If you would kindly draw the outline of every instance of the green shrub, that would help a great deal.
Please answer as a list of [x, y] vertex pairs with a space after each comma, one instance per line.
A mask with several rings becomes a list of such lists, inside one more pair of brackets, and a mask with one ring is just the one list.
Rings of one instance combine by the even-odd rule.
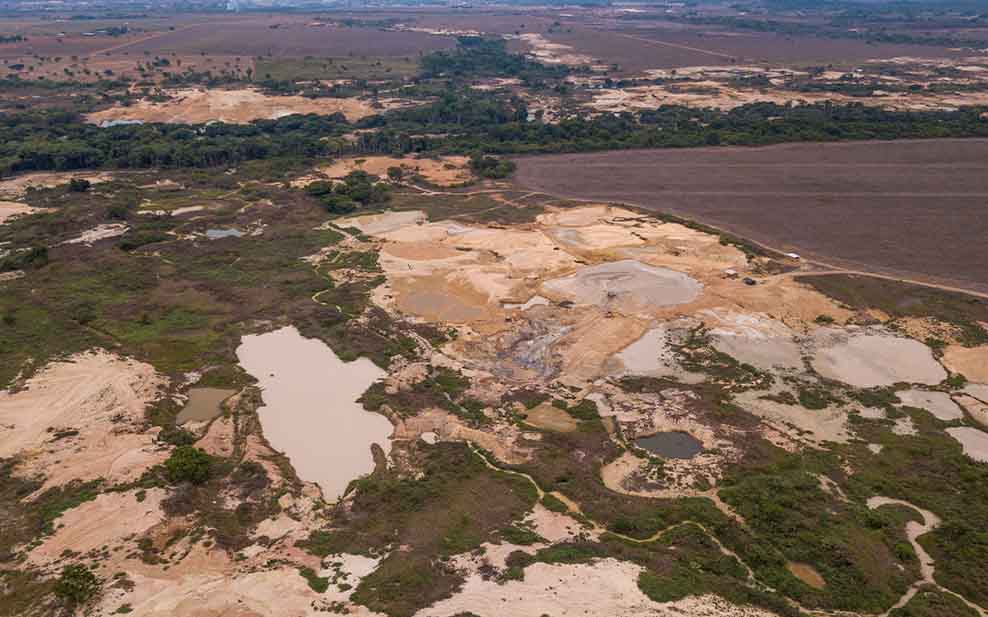
[[189, 445], [183, 445], [176, 448], [164, 465], [168, 480], [173, 483], [190, 482], [194, 484], [203, 484], [209, 477], [213, 461], [213, 457], [201, 450]]
[[64, 567], [61, 574], [54, 587], [55, 595], [72, 605], [83, 604], [96, 596], [101, 588], [101, 583], [92, 571], [81, 565], [70, 565]]

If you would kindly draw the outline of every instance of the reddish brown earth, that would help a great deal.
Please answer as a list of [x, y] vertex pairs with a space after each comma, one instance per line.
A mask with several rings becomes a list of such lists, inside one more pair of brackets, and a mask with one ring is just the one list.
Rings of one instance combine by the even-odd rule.
[[520, 159], [516, 181], [526, 188], [569, 198], [621, 202], [701, 220], [773, 247], [794, 251], [830, 264], [943, 283], [983, 292], [988, 291], [988, 144], [986, 139], [945, 140], [822, 144], [791, 144], [760, 148], [703, 148], [688, 150], [647, 150], [527, 157]]

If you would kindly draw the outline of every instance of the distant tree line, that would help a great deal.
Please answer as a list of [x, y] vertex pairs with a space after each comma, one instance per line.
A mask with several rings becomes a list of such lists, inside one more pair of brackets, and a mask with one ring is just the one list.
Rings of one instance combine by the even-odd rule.
[[[473, 155], [569, 152], [631, 148], [694, 147], [708, 145], [763, 145], [788, 142], [950, 137], [988, 137], [988, 108], [914, 112], [890, 111], [858, 104], [779, 105], [772, 103], [753, 103], [728, 111], [667, 106], [638, 113], [605, 114], [567, 119], [555, 124], [527, 120], [528, 110], [520, 99], [502, 100], [465, 90], [448, 93], [429, 105], [390, 112], [350, 124], [343, 115], [296, 115], [242, 125], [217, 123], [196, 126], [160, 124], [124, 125], [100, 129], [73, 113], [44, 110], [0, 115], [0, 174], [42, 170], [67, 170], [100, 168], [213, 167], [257, 159], [362, 154], [456, 153]], [[358, 132], [355, 139], [342, 139], [345, 133], [372, 128], [377, 130]], [[485, 162], [484, 173], [499, 174], [497, 167], [487, 170]]]

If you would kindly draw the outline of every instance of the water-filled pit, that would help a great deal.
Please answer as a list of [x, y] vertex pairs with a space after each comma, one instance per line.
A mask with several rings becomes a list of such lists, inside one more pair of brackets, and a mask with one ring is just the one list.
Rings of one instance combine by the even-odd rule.
[[372, 471], [374, 467], [371, 444], [378, 443], [387, 453], [390, 448], [391, 423], [384, 416], [364, 410], [357, 400], [372, 383], [386, 374], [365, 357], [345, 364], [321, 341], [304, 337], [292, 326], [264, 334], [244, 336], [236, 352], [241, 366], [257, 379], [262, 390], [265, 404], [258, 412], [264, 434], [274, 448], [286, 454], [301, 479], [318, 483], [326, 500], [334, 500], [342, 496], [351, 481]]
[[637, 446], [663, 458], [674, 459], [690, 459], [703, 452], [703, 447], [701, 442], [688, 433], [680, 431], [670, 431], [658, 433], [635, 440]]

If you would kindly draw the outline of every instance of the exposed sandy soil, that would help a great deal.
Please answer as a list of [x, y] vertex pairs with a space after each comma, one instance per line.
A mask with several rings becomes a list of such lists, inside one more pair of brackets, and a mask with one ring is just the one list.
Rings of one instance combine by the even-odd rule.
[[979, 392], [979, 396], [967, 395], [967, 394], [956, 397], [956, 399], [963, 407], [966, 412], [978, 423], [984, 428], [988, 428], [988, 402], [988, 398]]
[[339, 179], [356, 170], [361, 170], [386, 180], [388, 168], [401, 167], [405, 173], [406, 178], [416, 175], [422, 176], [425, 180], [434, 185], [445, 187], [460, 185], [470, 182], [474, 177], [468, 166], [469, 160], [463, 156], [446, 156], [435, 158], [368, 156], [369, 157], [339, 159], [327, 166], [317, 167], [315, 176], [308, 176], [293, 182], [293, 185], [305, 185], [321, 176], [331, 179]]
[[101, 350], [76, 355], [65, 361], [53, 362], [33, 377], [18, 392], [0, 391], [0, 457], [21, 456], [21, 462], [14, 471], [21, 476], [42, 476], [45, 480], [42, 489], [67, 483], [72, 480], [87, 480], [102, 478], [112, 483], [134, 480], [147, 468], [163, 460], [167, 454], [154, 444], [154, 431], [146, 432], [144, 426], [144, 408], [156, 398], [165, 381], [150, 365], [119, 357]]
[[970, 381], [982, 383], [988, 383], [988, 345], [973, 347], [964, 347], [957, 345], [950, 345], [944, 351], [942, 362], [947, 368], [953, 372], [962, 374]]
[[66, 244], [83, 244], [90, 245], [101, 240], [108, 239], [121, 236], [128, 231], [129, 227], [126, 223], [106, 223], [97, 226], [84, 232], [79, 235], [64, 242]]
[[[981, 231], [984, 199], [988, 192], [988, 175], [984, 174], [982, 162], [988, 155], [988, 139], [857, 142], [833, 144], [791, 144], [758, 148], [701, 148], [684, 151], [676, 149], [520, 157], [516, 183], [527, 189], [575, 199], [618, 201], [693, 218], [719, 226], [756, 241], [844, 267], [943, 281], [968, 289], [988, 291], [988, 276], [980, 264], [988, 263], [988, 243]], [[933, 230], [917, 237], [915, 229]], [[945, 207], [952, 216], [942, 216]]]
[[826, 587], [826, 583], [820, 574], [809, 564], [794, 562], [788, 562], [786, 566], [789, 572], [814, 589], [822, 589]]
[[[708, 318], [713, 323], [742, 318], [762, 325], [744, 327], [776, 332], [764, 353], [775, 350], [776, 362], [793, 363], [781, 333], [808, 331], [817, 315], [827, 314], [842, 320], [851, 314], [827, 298], [787, 278], [772, 278], [753, 288], [724, 275], [725, 269], [746, 272], [752, 267], [738, 248], [722, 245], [717, 237], [619, 208], [593, 204], [584, 207], [547, 210], [534, 223], [505, 227], [480, 227], [445, 221], [420, 223], [418, 214], [389, 213], [336, 220], [337, 224], [368, 229], [381, 241], [380, 263], [389, 281], [373, 295], [382, 307], [431, 321], [460, 325], [463, 330], [453, 350], [477, 363], [470, 365], [522, 380], [560, 376], [573, 386], [623, 368], [613, 355], [636, 342], [659, 321], [716, 309]], [[656, 370], [645, 349], [636, 370]], [[765, 315], [745, 319], [737, 315]]]
[[947, 393], [930, 391], [917, 390], [913, 389], [896, 393], [904, 405], [925, 409], [940, 420], [949, 421], [963, 418], [963, 413], [960, 407], [951, 398]]
[[105, 121], [122, 120], [139, 120], [145, 122], [178, 123], [198, 124], [213, 121], [242, 124], [259, 119], [273, 119], [293, 114], [324, 114], [343, 113], [351, 122], [379, 112], [371, 101], [354, 98], [322, 98], [312, 99], [300, 96], [270, 96], [253, 89], [234, 90], [189, 88], [177, 90], [165, 91], [172, 99], [161, 103], [153, 102], [143, 99], [128, 107], [115, 107], [91, 113], [86, 117], [89, 122], [99, 124]]
[[596, 92], [588, 105], [593, 111], [613, 113], [630, 111], [653, 110], [663, 105], [680, 105], [699, 108], [716, 108], [727, 110], [754, 103], [765, 102], [781, 105], [829, 102], [840, 105], [855, 103], [897, 111], [936, 110], [954, 110], [963, 106], [975, 106], [988, 104], [988, 91], [981, 91], [946, 94], [885, 93], [878, 96], [854, 97], [837, 93], [811, 92], [777, 89], [760, 89], [733, 87], [719, 81], [699, 80], [681, 84], [638, 86], [621, 89], [607, 90]]
[[417, 617], [446, 617], [465, 612], [471, 612], [483, 617], [514, 615], [519, 617], [597, 615], [620, 615], [624, 617], [669, 617], [687, 615], [694, 617], [768, 617], [772, 614], [762, 610], [734, 606], [714, 596], [692, 597], [669, 603], [657, 603], [647, 598], [638, 587], [636, 582], [641, 569], [638, 565], [605, 558], [591, 564], [553, 565], [539, 563], [526, 567], [524, 580], [499, 584], [495, 581], [486, 581], [479, 575], [471, 575], [457, 594], [417, 613]]
[[770, 392], [748, 391], [736, 396], [735, 402], [748, 411], [758, 416], [772, 429], [765, 437], [775, 444], [788, 450], [793, 450], [798, 443], [819, 446], [826, 442], [845, 443], [850, 437], [848, 426], [847, 411], [833, 406], [819, 410], [809, 410], [800, 405], [791, 405], [761, 398]]
[[101, 494], [94, 499], [66, 512], [55, 521], [57, 531], [29, 553], [29, 561], [36, 565], [53, 564], [59, 562], [66, 550], [84, 554], [101, 547], [115, 545], [123, 538], [141, 536], [164, 521], [165, 516], [160, 507], [166, 492], [158, 487], [144, 492], [143, 500], [137, 500], [136, 491]]
[[426, 215], [420, 211], [401, 211], [399, 212], [389, 212], [336, 219], [333, 222], [335, 226], [346, 228], [352, 227], [367, 235], [378, 235], [396, 230], [409, 225], [421, 222], [426, 220]]
[[548, 403], [542, 403], [524, 414], [526, 423], [541, 429], [562, 432], [570, 432], [576, 430], [578, 424], [576, 420], [565, 411]]
[[26, 192], [28, 188], [50, 188], [68, 183], [71, 179], [78, 178], [84, 179], [93, 184], [97, 184], [109, 181], [113, 179], [112, 175], [107, 173], [87, 172], [38, 172], [18, 176], [0, 181], [0, 197], [16, 199], [22, 197]]
[[988, 462], [988, 433], [973, 427], [950, 427], [945, 431], [962, 444], [964, 453], [971, 458], [977, 461]]
[[18, 216], [29, 214], [35, 211], [35, 209], [25, 204], [17, 202], [0, 201], [0, 224], [2, 224], [8, 220]]
[[931, 351], [926, 345], [911, 339], [896, 337], [881, 329], [847, 331], [830, 328], [822, 328], [815, 333], [814, 341], [817, 349], [812, 361], [813, 368], [822, 376], [844, 382], [859, 388], [886, 386], [901, 382], [931, 385], [937, 384], [947, 377], [947, 373], [934, 358]]
[[707, 323], [714, 348], [733, 357], [740, 362], [747, 363], [763, 370], [782, 369], [803, 369], [802, 351], [794, 338], [795, 333], [784, 324], [764, 315], [750, 315], [711, 310], [701, 311], [701, 316]]

